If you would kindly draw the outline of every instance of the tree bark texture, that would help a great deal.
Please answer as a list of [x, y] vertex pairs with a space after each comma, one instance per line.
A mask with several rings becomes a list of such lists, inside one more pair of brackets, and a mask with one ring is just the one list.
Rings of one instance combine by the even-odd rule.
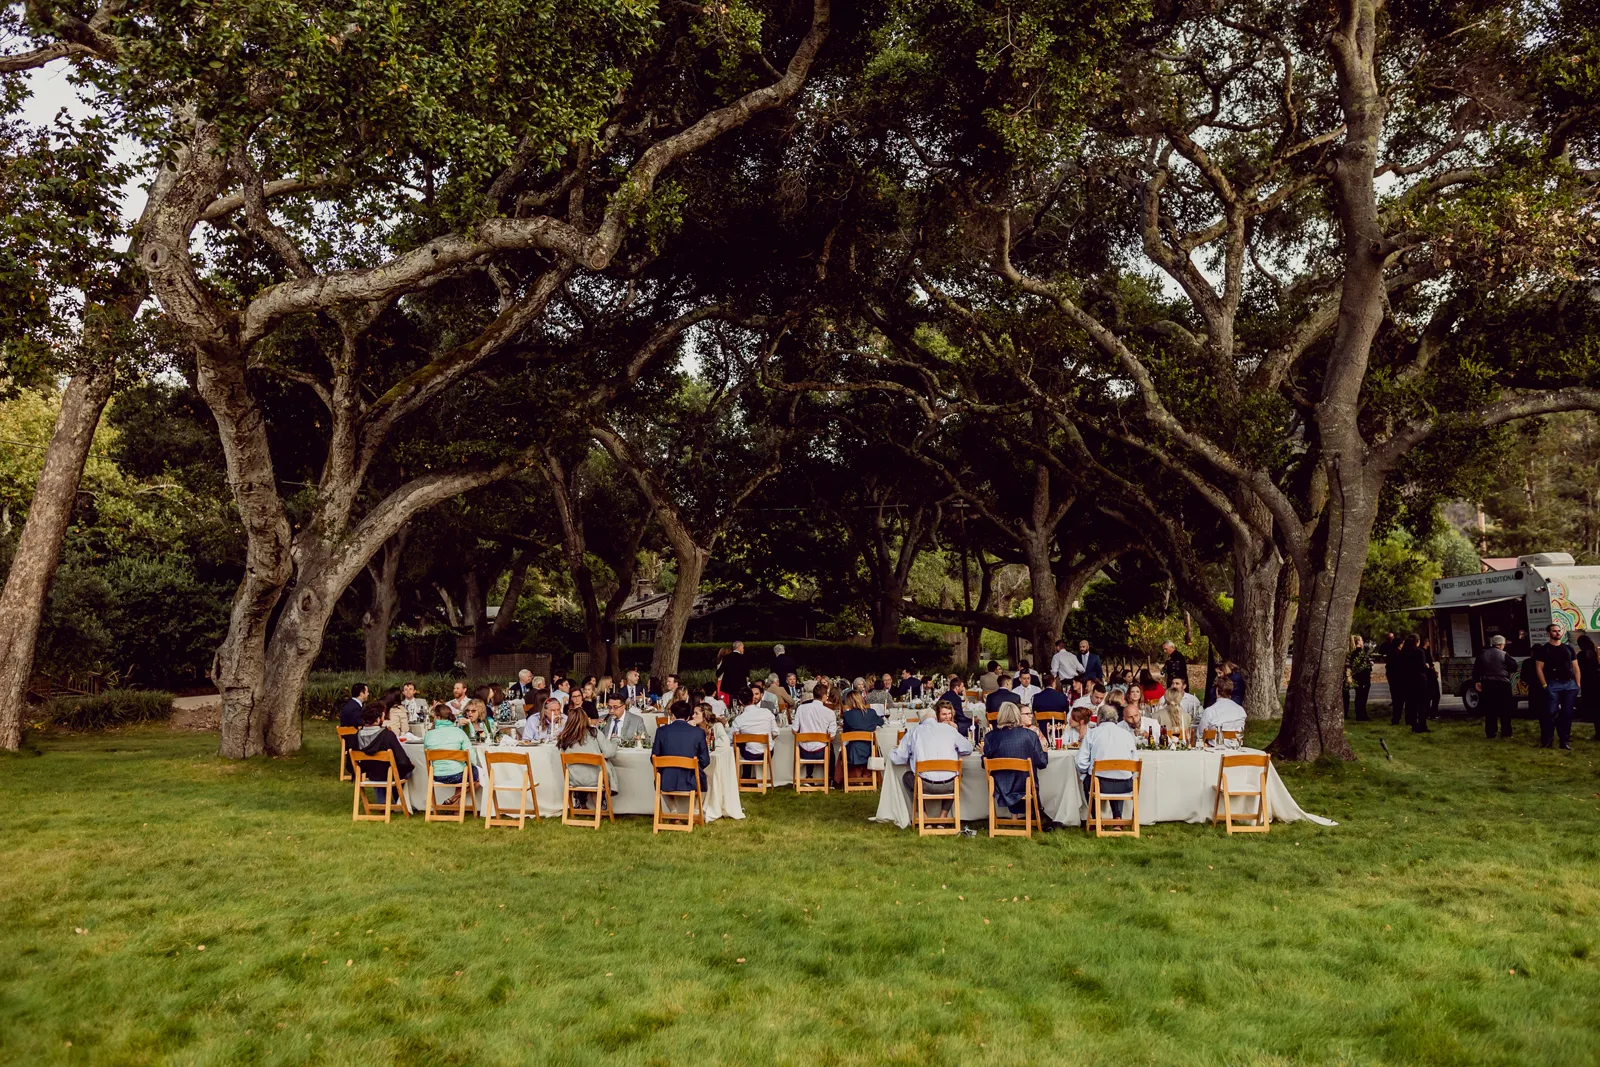
[[79, 485], [98, 422], [115, 384], [115, 370], [109, 362], [87, 368], [72, 378], [61, 396], [61, 404], [12, 565], [0, 596], [0, 748], [15, 750], [20, 746], [28, 683], [31, 677], [44, 608], [61, 557], [63, 540], [71, 519]]
[[387, 647], [391, 628], [399, 606], [398, 581], [408, 530], [403, 528], [387, 542], [382, 550], [366, 567], [371, 586], [369, 605], [363, 619], [366, 673], [376, 676], [387, 670]]

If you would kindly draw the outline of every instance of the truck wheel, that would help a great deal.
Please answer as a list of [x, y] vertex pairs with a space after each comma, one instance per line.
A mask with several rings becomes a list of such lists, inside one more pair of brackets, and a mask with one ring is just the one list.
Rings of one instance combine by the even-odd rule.
[[1469, 711], [1476, 712], [1480, 707], [1482, 700], [1482, 694], [1476, 689], [1469, 685], [1462, 693], [1462, 700], [1465, 708]]

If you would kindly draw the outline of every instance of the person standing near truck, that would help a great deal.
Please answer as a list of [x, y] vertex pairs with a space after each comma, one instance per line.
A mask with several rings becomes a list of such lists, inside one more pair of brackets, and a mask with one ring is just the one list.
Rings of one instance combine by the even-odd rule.
[[1474, 687], [1481, 695], [1481, 702], [1485, 720], [1486, 738], [1495, 739], [1498, 725], [1499, 737], [1508, 738], [1512, 736], [1512, 719], [1513, 701], [1511, 676], [1516, 672], [1516, 662], [1503, 650], [1506, 642], [1504, 635], [1495, 635], [1488, 646], [1482, 649], [1474, 661], [1472, 679]]
[[1563, 750], [1571, 750], [1571, 728], [1578, 692], [1583, 680], [1575, 651], [1563, 642], [1563, 627], [1553, 622], [1547, 629], [1548, 643], [1533, 648], [1530, 658], [1534, 665], [1536, 677], [1545, 694], [1544, 709], [1541, 718], [1541, 748], [1550, 748], [1558, 736]]

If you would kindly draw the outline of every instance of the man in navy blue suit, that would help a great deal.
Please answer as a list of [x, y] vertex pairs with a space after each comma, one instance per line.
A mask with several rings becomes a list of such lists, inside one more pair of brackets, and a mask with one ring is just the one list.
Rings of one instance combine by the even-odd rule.
[[1009, 702], [1020, 705], [1022, 700], [1009, 688], [1011, 680], [1008, 675], [1001, 674], [997, 676], [998, 688], [985, 697], [986, 712], [990, 714], [996, 713], [1002, 704]]
[[1069, 696], [1059, 688], [1060, 683], [1054, 675], [1046, 674], [1044, 678], [1044, 688], [1033, 696], [1032, 707], [1035, 713], [1046, 712], [1067, 711], [1070, 703]]
[[[694, 790], [696, 773], [701, 791], [706, 789], [706, 768], [710, 761], [710, 754], [704, 731], [688, 722], [692, 714], [691, 705], [687, 702], [679, 702], [672, 707], [673, 720], [657, 730], [652, 745], [652, 756], [666, 756], [689, 757], [697, 760], [700, 769], [696, 772], [677, 768], [662, 768], [659, 773], [662, 792], [685, 792]], [[664, 798], [673, 805], [681, 798]]]
[[1099, 655], [1091, 651], [1089, 641], [1082, 638], [1079, 642], [1079, 651], [1078, 656], [1083, 670], [1082, 677], [1089, 683], [1104, 681], [1102, 661]]

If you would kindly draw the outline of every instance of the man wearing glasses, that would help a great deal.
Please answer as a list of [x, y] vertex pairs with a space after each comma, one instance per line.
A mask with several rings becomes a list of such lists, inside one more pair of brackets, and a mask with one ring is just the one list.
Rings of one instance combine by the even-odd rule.
[[1553, 622], [1547, 629], [1548, 643], [1533, 648], [1530, 658], [1534, 665], [1537, 680], [1544, 693], [1545, 705], [1541, 719], [1541, 747], [1549, 749], [1558, 734], [1562, 750], [1571, 750], [1571, 730], [1577, 696], [1581, 682], [1581, 674], [1575, 650], [1563, 643], [1563, 628]]

